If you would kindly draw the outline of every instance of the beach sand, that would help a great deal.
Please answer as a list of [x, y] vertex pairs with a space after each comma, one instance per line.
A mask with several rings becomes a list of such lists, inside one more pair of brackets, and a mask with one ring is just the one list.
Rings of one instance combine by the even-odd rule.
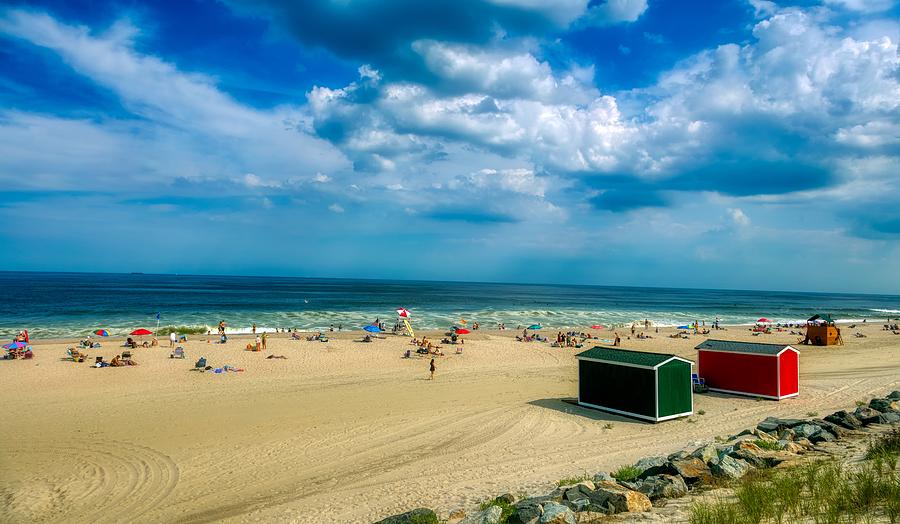
[[[856, 329], [844, 328], [844, 347], [798, 347], [801, 352], [801, 397], [778, 402], [715, 394], [695, 395], [695, 410], [706, 414], [654, 425], [575, 406], [562, 400], [577, 396], [576, 350], [551, 348], [547, 343], [516, 343], [513, 332], [480, 331], [468, 337], [461, 356], [445, 345], [446, 356], [437, 358], [436, 380], [427, 380], [429, 358], [400, 359], [410, 339], [392, 336], [367, 344], [352, 341], [362, 335], [344, 333], [327, 343], [289, 340], [283, 335], [270, 337], [267, 352], [244, 352], [248, 338], [232, 337], [226, 345], [207, 344], [207, 336], [194, 336], [185, 344], [187, 359], [170, 361], [168, 346], [135, 350], [138, 367], [94, 369], [89, 364], [64, 361], [66, 343], [37, 344], [32, 361], [0, 361], [4, 397], [0, 426], [0, 522], [234, 522], [363, 523], [423, 505], [443, 513], [475, 505], [502, 492], [547, 492], [560, 478], [611, 470], [645, 456], [663, 454], [750, 426], [768, 415], [824, 414], [853, 406], [856, 401], [900, 388], [900, 338], [872, 324]], [[706, 338], [670, 339], [665, 329], [651, 340], [622, 340], [625, 348], [675, 353], [696, 360], [694, 346]], [[752, 337], [745, 327], [713, 332], [715, 338], [794, 343], [799, 337], [783, 333]], [[190, 371], [199, 356], [206, 356], [213, 367], [228, 364], [247, 370], [241, 373], [215, 374]], [[121, 341], [103, 340], [105, 347], [87, 352], [109, 358], [121, 351]], [[288, 360], [266, 360], [269, 354], [284, 354]], [[858, 330], [868, 338], [853, 338]]]

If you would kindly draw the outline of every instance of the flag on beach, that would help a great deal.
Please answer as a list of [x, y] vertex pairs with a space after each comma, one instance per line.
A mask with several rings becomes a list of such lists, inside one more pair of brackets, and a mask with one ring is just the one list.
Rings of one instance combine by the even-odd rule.
[[156, 314], [156, 318], [159, 322], [160, 318], [160, 314], [158, 311]]

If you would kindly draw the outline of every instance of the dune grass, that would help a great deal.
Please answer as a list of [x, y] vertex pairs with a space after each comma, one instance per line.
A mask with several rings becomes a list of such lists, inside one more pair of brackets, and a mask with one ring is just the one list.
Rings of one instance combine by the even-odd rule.
[[178, 334], [206, 334], [210, 328], [206, 326], [184, 326], [169, 325], [165, 326], [160, 326], [155, 333], [168, 335], [170, 332], [174, 332]]
[[642, 471], [634, 466], [623, 466], [611, 474], [613, 478], [619, 481], [633, 481], [637, 479], [642, 472]]
[[896, 455], [891, 462], [879, 456], [851, 469], [834, 459], [806, 463], [789, 469], [759, 470], [747, 475], [735, 487], [733, 497], [719, 499], [707, 502], [695, 502], [691, 508], [690, 524], [783, 524], [795, 522], [807, 522], [822, 524], [868, 522], [877, 516], [894, 524], [900, 517], [900, 480], [898, 476]]

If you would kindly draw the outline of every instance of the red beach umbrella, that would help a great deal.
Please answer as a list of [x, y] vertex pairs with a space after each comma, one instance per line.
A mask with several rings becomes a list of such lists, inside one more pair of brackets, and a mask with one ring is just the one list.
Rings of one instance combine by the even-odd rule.
[[772, 321], [764, 317], [758, 319], [757, 323], [771, 323]]
[[469, 330], [464, 328], [460, 328], [455, 331], [456, 334], [461, 335], [465, 334], [469, 334], [470, 332]]
[[604, 329], [604, 326], [602, 325], [596, 324], [591, 326], [590, 325], [591, 329], [596, 329], [601, 330], [599, 329]]
[[154, 333], [144, 328], [140, 328], [130, 333], [130, 335], [137, 336], [150, 335]]
[[410, 311], [405, 308], [400, 307], [396, 311], [398, 315], [399, 316], [405, 318], [409, 318], [411, 315]]

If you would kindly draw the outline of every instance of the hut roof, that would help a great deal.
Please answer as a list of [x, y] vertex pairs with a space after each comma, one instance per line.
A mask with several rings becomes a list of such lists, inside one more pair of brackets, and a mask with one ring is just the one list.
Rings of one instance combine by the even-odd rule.
[[711, 350], [744, 353], [767, 355], [776, 355], [791, 345], [787, 344], [776, 344], [719, 340], [713, 339], [709, 339], [698, 345], [695, 349], [707, 349]]
[[811, 322], [817, 320], [821, 320], [829, 324], [833, 324], [834, 321], [830, 314], [816, 314], [806, 321]]
[[673, 359], [682, 360], [691, 364], [693, 362], [674, 355], [623, 349], [619, 348], [597, 346], [593, 348], [576, 355], [576, 357], [600, 360], [625, 364], [628, 365], [653, 368]]

